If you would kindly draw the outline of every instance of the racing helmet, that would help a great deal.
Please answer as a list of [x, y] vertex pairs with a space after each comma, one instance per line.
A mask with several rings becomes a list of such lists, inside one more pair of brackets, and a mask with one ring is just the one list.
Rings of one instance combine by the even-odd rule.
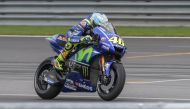
[[90, 19], [91, 19], [91, 20], [95, 25], [99, 26], [109, 21], [108, 20], [108, 19], [106, 15], [104, 14], [97, 13], [93, 13]]

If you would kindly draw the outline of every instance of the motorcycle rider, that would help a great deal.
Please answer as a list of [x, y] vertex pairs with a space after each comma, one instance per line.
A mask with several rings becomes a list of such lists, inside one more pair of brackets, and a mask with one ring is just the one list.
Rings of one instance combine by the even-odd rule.
[[92, 36], [91, 38], [89, 31], [93, 30], [92, 29], [105, 23], [108, 22], [108, 19], [106, 15], [105, 14], [97, 13], [93, 13], [93, 14], [82, 20], [79, 24], [74, 26], [68, 31], [66, 35], [67, 39], [67, 42], [64, 48], [64, 49], [58, 56], [54, 61], [54, 67], [58, 70], [63, 70], [64, 63], [66, 59], [67, 59], [69, 54], [72, 50], [74, 48], [80, 44], [83, 43], [87, 43], [91, 41], [92, 40]]

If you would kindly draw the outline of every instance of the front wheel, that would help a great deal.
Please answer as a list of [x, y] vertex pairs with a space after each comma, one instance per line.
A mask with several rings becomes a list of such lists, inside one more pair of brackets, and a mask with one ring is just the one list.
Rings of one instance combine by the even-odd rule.
[[41, 97], [43, 99], [51, 99], [55, 97], [59, 94], [61, 90], [61, 86], [51, 85], [50, 85], [46, 82], [44, 78], [46, 76], [44, 76], [45, 74], [53, 69], [53, 67], [51, 63], [51, 60], [55, 58], [51, 57], [49, 58], [48, 58], [41, 63], [38, 68], [35, 74], [34, 81], [34, 86], [35, 90], [39, 97]]
[[111, 67], [110, 68], [110, 75], [111, 76], [107, 77], [106, 84], [104, 83], [99, 83], [97, 87], [98, 89], [98, 95], [104, 100], [109, 101], [115, 99], [121, 92], [124, 86], [125, 82], [126, 75], [125, 72], [123, 65], [119, 63], [113, 63]]

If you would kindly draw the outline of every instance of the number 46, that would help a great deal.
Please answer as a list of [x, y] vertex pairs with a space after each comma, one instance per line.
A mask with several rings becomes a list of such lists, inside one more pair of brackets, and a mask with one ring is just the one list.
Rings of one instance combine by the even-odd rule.
[[119, 37], [113, 37], [109, 39], [109, 41], [114, 43], [117, 44], [124, 46], [125, 44], [123, 40]]

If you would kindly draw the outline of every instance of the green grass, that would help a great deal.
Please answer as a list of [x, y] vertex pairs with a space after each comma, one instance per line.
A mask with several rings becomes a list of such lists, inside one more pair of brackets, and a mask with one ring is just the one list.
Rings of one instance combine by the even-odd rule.
[[118, 30], [118, 33], [122, 34], [120, 35], [135, 36], [174, 36], [189, 37], [190, 35], [190, 27], [120, 27], [116, 30]]
[[[121, 36], [179, 36], [186, 37], [190, 36], [190, 27], [116, 27], [116, 28], [118, 32]], [[59, 33], [62, 34], [66, 33], [70, 27], [71, 26], [0, 26], [0, 35], [51, 35]]]
[[65, 27], [66, 26], [62, 27], [64, 26], [0, 26], [0, 34], [3, 35], [51, 35], [59, 33], [61, 34], [62, 32], [62, 34], [66, 32], [70, 27], [69, 26]]

